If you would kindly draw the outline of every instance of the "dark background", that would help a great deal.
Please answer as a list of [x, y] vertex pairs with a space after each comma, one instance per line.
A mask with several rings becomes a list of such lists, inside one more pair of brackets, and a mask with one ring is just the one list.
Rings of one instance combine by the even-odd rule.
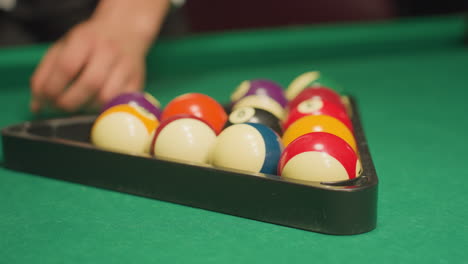
[[324, 23], [337, 23], [361, 21], [371, 21], [384, 20], [401, 17], [438, 15], [456, 13], [467, 9], [468, 0], [449, 0], [445, 1], [435, 0], [287, 0], [246, 0], [228, 1], [210, 0], [198, 1], [188, 0], [183, 10], [188, 20], [188, 27], [191, 32], [210, 31], [243, 28], [252, 28]]
[[[439, 15], [467, 12], [468, 0], [448, 0], [444, 1], [428, 0], [312, 0], [238, 0], [234, 1], [218, 0], [186, 0], [186, 4], [179, 8], [173, 8], [167, 18], [161, 34], [165, 36], [177, 36], [197, 33], [256, 28], [268, 28], [281, 26], [319, 24], [330, 23], [342, 23], [362, 21], [380, 21], [404, 17]], [[18, 0], [16, 8], [10, 12], [0, 11], [0, 46], [6, 46], [54, 41], [60, 37], [72, 26], [87, 18], [92, 12], [96, 4], [96, 0]]]

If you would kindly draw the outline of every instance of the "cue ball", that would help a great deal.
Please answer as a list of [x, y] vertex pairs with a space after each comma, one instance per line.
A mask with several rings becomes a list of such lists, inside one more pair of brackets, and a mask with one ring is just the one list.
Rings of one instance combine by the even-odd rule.
[[250, 107], [262, 109], [271, 113], [281, 120], [285, 119], [285, 109], [277, 102], [271, 98], [267, 96], [263, 95], [252, 95], [245, 97], [240, 100], [233, 105], [232, 110], [234, 111], [240, 108], [245, 107]]
[[227, 120], [227, 115], [222, 105], [221, 105], [215, 100], [209, 96], [203, 94], [197, 93], [189, 93], [177, 97], [170, 101], [164, 110], [161, 117], [162, 121], [171, 117], [175, 115], [184, 114], [193, 115], [203, 120], [209, 124], [214, 129], [217, 134], [219, 134], [223, 128]]
[[250, 107], [241, 107], [234, 111], [229, 115], [228, 120], [225, 127], [226, 128], [234, 124], [249, 123], [253, 123], [262, 124], [270, 128], [274, 131], [279, 135], [282, 135], [282, 128], [280, 120], [276, 116], [269, 112], [262, 109]]
[[336, 90], [341, 90], [339, 85], [333, 81], [324, 77], [320, 71], [311, 71], [302, 74], [298, 76], [291, 82], [286, 90], [285, 94], [287, 99], [290, 100], [294, 99], [301, 91], [308, 87], [312, 87], [321, 86], [329, 87]]
[[182, 161], [188, 162], [208, 164], [211, 151], [216, 138], [216, 134], [212, 127], [205, 121], [197, 117], [188, 115], [176, 115], [162, 121], [155, 134], [151, 146], [151, 154], [158, 158], [172, 159]]
[[225, 129], [217, 138], [212, 154], [212, 165], [220, 168], [241, 170], [251, 172], [257, 172], [269, 174], [276, 174], [278, 162], [283, 148], [279, 136], [271, 129], [261, 124], [246, 123], [244, 124], [235, 124]]
[[144, 92], [133, 92], [129, 93], [125, 93], [121, 94], [114, 98], [105, 105], [101, 111], [101, 113], [112, 107], [118, 105], [127, 104], [131, 106], [136, 106], [140, 107], [144, 109], [155, 116], [159, 121], [162, 112], [160, 108], [160, 104], [158, 100], [148, 93]]
[[352, 132], [353, 130], [352, 123], [345, 110], [335, 104], [325, 100], [323, 100], [319, 97], [312, 97], [312, 99], [305, 100], [299, 104], [294, 108], [290, 110], [286, 120], [283, 125], [283, 129], [287, 130], [290, 125], [297, 120], [305, 116], [310, 115], [326, 115], [331, 116], [337, 119], [347, 126]]
[[287, 100], [284, 93], [283, 88], [277, 83], [270, 80], [262, 79], [255, 79], [253, 80], [247, 80], [242, 82], [231, 95], [231, 102], [234, 103], [247, 96], [254, 95], [263, 95], [267, 96], [278, 102], [284, 109], [287, 105]]
[[140, 111], [141, 108], [137, 108], [127, 105], [116, 105], [101, 113], [95, 121], [91, 130], [91, 142], [99, 148], [107, 150], [136, 155], [148, 154], [152, 136], [159, 124], [158, 120], [151, 114], [144, 111]]
[[309, 181], [324, 182], [334, 182], [352, 179], [359, 175], [361, 168], [358, 157], [353, 149], [342, 139], [332, 134], [321, 132], [315, 132], [303, 135], [292, 142], [287, 146], [282, 154], [278, 167], [278, 172], [282, 177], [286, 178]]
[[353, 150], [357, 152], [357, 147], [355, 139], [353, 134], [349, 128], [344, 124], [337, 119], [333, 117], [325, 115], [307, 115], [297, 120], [289, 126], [287, 130], [286, 129], [283, 135], [283, 142], [284, 146], [288, 146], [292, 141], [301, 136], [308, 133], [313, 132], [325, 132], [333, 134], [341, 138], [347, 142], [351, 146]]

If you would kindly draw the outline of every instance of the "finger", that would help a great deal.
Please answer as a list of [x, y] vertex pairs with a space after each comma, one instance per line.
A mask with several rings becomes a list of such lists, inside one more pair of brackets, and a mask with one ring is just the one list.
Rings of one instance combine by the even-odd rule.
[[143, 89], [145, 73], [145, 68], [146, 67], [142, 66], [140, 67], [136, 67], [132, 74], [130, 79], [125, 86], [123, 90], [124, 93], [135, 92], [140, 91]]
[[86, 109], [90, 111], [100, 111], [104, 105], [120, 94], [138, 91], [142, 89], [142, 76], [141, 72], [135, 71], [134, 72], [139, 74], [134, 76], [127, 69], [124, 63], [120, 62], [114, 69], [106, 83], [98, 94], [98, 96], [94, 97], [87, 107]]
[[56, 105], [63, 109], [69, 111], [74, 111], [84, 104], [96, 94], [98, 90], [102, 88], [112, 69], [116, 60], [115, 53], [112, 48], [101, 46], [103, 48], [96, 48], [92, 55], [91, 60], [78, 78], [58, 99]]
[[37, 113], [41, 110], [42, 104], [39, 99], [37, 99], [33, 97], [31, 100], [30, 104], [30, 108], [31, 112], [36, 113]]
[[131, 77], [134, 77], [130, 79], [127, 83], [123, 90], [124, 93], [136, 92], [142, 90], [143, 86], [143, 78], [142, 74], [136, 74]]
[[43, 99], [42, 92], [46, 79], [49, 74], [56, 59], [58, 54], [58, 50], [60, 49], [60, 42], [52, 46], [46, 53], [36, 68], [30, 80], [31, 96], [31, 111], [38, 112], [43, 104]]
[[125, 59], [122, 59], [116, 64], [114, 68], [102, 89], [98, 94], [97, 99], [96, 97], [98, 103], [103, 105], [115, 97], [119, 94], [123, 92], [124, 89], [127, 85], [130, 79], [132, 73], [131, 67]]
[[94, 98], [93, 98], [88, 105], [86, 105], [84, 109], [88, 112], [100, 112], [100, 111], [102, 108], [101, 104]]
[[43, 89], [43, 94], [48, 98], [53, 101], [59, 96], [71, 81], [75, 79], [86, 64], [90, 56], [93, 44], [90, 39], [85, 36], [81, 38], [79, 34], [75, 34], [65, 41], [59, 51], [56, 59], [48, 76]]
[[60, 42], [52, 46], [46, 53], [41, 60], [41, 61], [36, 68], [31, 78], [30, 83], [33, 95], [37, 97], [40, 95], [40, 90], [43, 86], [45, 81], [49, 74], [56, 59], [58, 54], [58, 50], [60, 49]]

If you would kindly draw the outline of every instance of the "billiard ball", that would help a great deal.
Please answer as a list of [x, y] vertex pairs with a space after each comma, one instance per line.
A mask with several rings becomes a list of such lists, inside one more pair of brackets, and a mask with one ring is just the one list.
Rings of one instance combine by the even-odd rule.
[[319, 97], [312, 97], [312, 99], [309, 99], [302, 102], [289, 111], [289, 113], [283, 125], [283, 130], [286, 130], [292, 123], [301, 118], [308, 115], [326, 115], [331, 116], [339, 120], [345, 125], [352, 131], [353, 131], [352, 123], [345, 110], [337, 105], [326, 100], [323, 100]]
[[250, 107], [241, 107], [234, 111], [230, 114], [226, 123], [225, 128], [226, 128], [234, 124], [247, 123], [256, 123], [265, 125], [275, 131], [278, 135], [282, 135], [282, 128], [280, 120], [276, 116], [269, 112], [262, 109]]
[[287, 99], [290, 100], [294, 99], [301, 91], [308, 87], [321, 86], [329, 87], [340, 92], [341, 92], [341, 87], [333, 81], [325, 77], [321, 72], [317, 71], [311, 71], [302, 74], [298, 76], [291, 82], [286, 90], [285, 94]]
[[159, 124], [158, 120], [153, 115], [128, 105], [116, 105], [101, 113], [95, 121], [91, 130], [91, 142], [99, 148], [107, 150], [130, 154], [139, 155], [148, 154], [152, 136]]
[[245, 123], [243, 124], [237, 124], [230, 126], [221, 132], [218, 137], [214, 146], [211, 158], [213, 166], [221, 168], [240, 170], [257, 173], [276, 174], [277, 165], [283, 148], [279, 136], [271, 129], [261, 124]]
[[346, 111], [346, 108], [344, 104], [341, 96], [336, 92], [330, 88], [324, 87], [318, 86], [320, 87], [311, 87], [307, 88], [302, 91], [293, 99], [289, 103], [287, 108], [292, 109], [304, 101], [315, 98], [319, 98], [335, 104], [339, 107]]
[[284, 146], [288, 146], [292, 141], [301, 136], [308, 133], [313, 132], [325, 132], [333, 134], [341, 138], [347, 142], [351, 146], [353, 150], [357, 152], [357, 147], [355, 139], [353, 134], [348, 127], [337, 119], [333, 117], [325, 115], [307, 115], [297, 120], [289, 126], [287, 130], [283, 134], [282, 138]]
[[160, 103], [153, 96], [148, 93], [144, 92], [133, 92], [129, 93], [124, 93], [119, 95], [108, 102], [103, 108], [100, 112], [103, 112], [112, 107], [117, 105], [126, 104], [136, 107], [140, 107], [152, 114], [157, 118], [160, 119], [161, 115]]
[[155, 134], [151, 146], [151, 154], [158, 158], [169, 159], [186, 162], [206, 164], [209, 163], [210, 152], [216, 139], [216, 134], [213, 128], [204, 120], [194, 116], [181, 114], [183, 115], [176, 115], [162, 121]]
[[287, 146], [281, 156], [278, 166], [278, 172], [282, 177], [291, 179], [320, 182], [334, 182], [347, 180], [355, 178], [359, 175], [361, 167], [358, 157], [349, 144], [342, 139], [332, 134], [323, 132], [315, 132], [302, 135]]
[[281, 105], [281, 107], [285, 108], [287, 104], [287, 100], [284, 93], [283, 88], [277, 83], [270, 80], [262, 79], [256, 79], [252, 80], [248, 80], [244, 81], [239, 85], [231, 96], [231, 102], [234, 103], [247, 96], [254, 95], [263, 95], [268, 96], [277, 102]]
[[193, 115], [207, 122], [214, 129], [217, 134], [219, 134], [223, 128], [227, 120], [227, 115], [222, 105], [221, 105], [215, 100], [209, 96], [203, 94], [197, 93], [188, 93], [177, 97], [170, 101], [163, 111], [161, 119], [164, 120], [169, 118], [172, 116], [180, 114], [186, 114]]
[[265, 110], [271, 113], [281, 120], [285, 119], [285, 109], [277, 102], [271, 98], [267, 96], [261, 95], [252, 95], [245, 97], [240, 100], [233, 105], [232, 110], [234, 111], [240, 108], [245, 107], [252, 107]]

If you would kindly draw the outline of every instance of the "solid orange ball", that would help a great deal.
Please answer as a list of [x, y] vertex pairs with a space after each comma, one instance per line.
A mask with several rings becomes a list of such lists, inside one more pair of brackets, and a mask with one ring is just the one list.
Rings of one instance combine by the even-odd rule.
[[218, 134], [221, 132], [227, 120], [227, 115], [223, 107], [215, 100], [209, 96], [203, 94], [197, 93], [188, 93], [177, 97], [170, 101], [163, 111], [161, 118], [163, 121], [175, 115], [184, 114], [190, 114], [195, 116], [203, 120], [209, 124], [214, 130]]
[[357, 153], [357, 147], [355, 139], [353, 134], [347, 126], [337, 119], [333, 117], [325, 115], [317, 115], [315, 116], [306, 116], [299, 119], [290, 125], [284, 133], [282, 138], [284, 146], [286, 146], [294, 140], [299, 137], [305, 134], [313, 132], [324, 132], [336, 135], [344, 140], [351, 146], [353, 150]]

